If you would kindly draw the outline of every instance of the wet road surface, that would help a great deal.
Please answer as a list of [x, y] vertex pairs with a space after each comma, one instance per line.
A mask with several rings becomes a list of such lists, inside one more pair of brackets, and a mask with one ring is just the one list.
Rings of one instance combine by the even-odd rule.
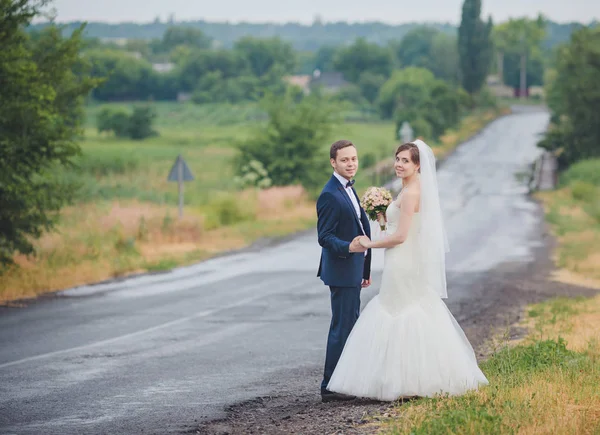
[[[284, 391], [318, 391], [330, 311], [328, 289], [315, 277], [319, 255], [316, 233], [312, 231], [290, 241], [260, 250], [250, 250], [169, 272], [69, 290], [50, 298], [44, 298], [23, 309], [0, 308], [0, 434], [54, 433], [175, 433], [188, 430], [201, 421], [222, 417], [226, 407], [234, 403]], [[527, 198], [526, 180], [521, 176], [540, 153], [535, 144], [549, 122], [547, 112], [524, 108], [489, 125], [482, 133], [463, 145], [439, 168], [439, 185], [451, 250], [448, 259], [449, 307], [461, 323], [473, 316], [473, 299], [486, 297], [483, 282], [490, 271], [509, 265], [523, 266], [532, 260], [532, 253], [540, 244], [542, 216], [538, 206]], [[384, 254], [378, 251], [374, 257], [374, 285], [362, 293], [363, 306], [377, 291]]]

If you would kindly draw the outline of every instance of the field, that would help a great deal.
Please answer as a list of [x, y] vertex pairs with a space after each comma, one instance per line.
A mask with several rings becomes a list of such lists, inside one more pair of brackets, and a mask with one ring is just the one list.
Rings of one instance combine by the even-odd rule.
[[[106, 105], [88, 106], [81, 156], [76, 159], [77, 168], [64, 171], [61, 176], [76, 180], [81, 186], [74, 205], [64, 209], [56, 232], [46, 234], [36, 243], [37, 257], [16, 256], [18, 267], [3, 275], [0, 281], [0, 302], [32, 297], [38, 294], [140, 272], [165, 270], [206, 259], [220, 252], [242, 248], [262, 237], [277, 237], [312, 227], [316, 221], [314, 202], [300, 186], [279, 187], [260, 191], [251, 190], [239, 191], [235, 188], [232, 161], [236, 152], [236, 144], [251, 136], [267, 122], [257, 104], [237, 105], [204, 105], [160, 103], [154, 105], [158, 114], [156, 126], [159, 135], [143, 141], [135, 141], [98, 133], [95, 127], [96, 114]], [[393, 122], [354, 122], [336, 124], [329, 140], [323, 144], [323, 159], [328, 159], [329, 143], [341, 138], [351, 139], [357, 146], [360, 157], [371, 153], [371, 160], [388, 160], [376, 179], [372, 169], [361, 170], [356, 180], [359, 193], [373, 183], [386, 181], [393, 173], [389, 164], [396, 144]], [[465, 118], [461, 128], [444, 136], [436, 145], [436, 152], [442, 155], [498, 115], [498, 111], [476, 113]], [[178, 218], [178, 184], [166, 181], [169, 171], [179, 153], [183, 156], [196, 179], [184, 185], [185, 204], [183, 220]], [[112, 107], [129, 109], [132, 104], [111, 104]]]

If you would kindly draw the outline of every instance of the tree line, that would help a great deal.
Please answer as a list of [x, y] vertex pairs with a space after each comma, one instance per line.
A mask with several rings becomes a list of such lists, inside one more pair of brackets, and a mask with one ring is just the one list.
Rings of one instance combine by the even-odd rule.
[[[169, 27], [186, 25], [184, 26], [200, 30], [225, 48], [230, 48], [240, 39], [247, 36], [260, 37], [278, 37], [287, 42], [291, 43], [296, 50], [315, 52], [322, 46], [343, 45], [362, 36], [369, 42], [385, 45], [390, 42], [400, 40], [419, 24], [411, 23], [394, 25], [375, 22], [365, 23], [325, 22], [317, 17], [310, 25], [296, 23], [272, 24], [212, 22], [201, 20], [180, 23], [174, 17], [167, 19], [156, 18], [152, 23], [126, 23], [113, 24], [98, 22], [89, 22], [86, 28], [86, 38], [120, 38], [144, 40], [160, 39]], [[545, 48], [549, 49], [568, 40], [571, 32], [585, 26], [580, 23], [558, 23], [549, 21], [547, 34], [543, 43]], [[447, 23], [432, 23], [427, 26], [456, 37], [458, 27]], [[82, 22], [70, 22], [64, 27], [67, 35], [81, 26]], [[32, 26], [33, 29], [40, 29], [49, 23], [39, 23]], [[587, 26], [594, 27], [597, 22], [590, 22]]]

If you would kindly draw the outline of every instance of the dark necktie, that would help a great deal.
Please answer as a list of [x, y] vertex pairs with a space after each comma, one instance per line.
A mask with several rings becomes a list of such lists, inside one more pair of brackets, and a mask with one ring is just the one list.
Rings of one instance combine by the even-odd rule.
[[355, 180], [351, 180], [346, 183], [346, 188], [349, 188], [353, 186], [355, 182]]

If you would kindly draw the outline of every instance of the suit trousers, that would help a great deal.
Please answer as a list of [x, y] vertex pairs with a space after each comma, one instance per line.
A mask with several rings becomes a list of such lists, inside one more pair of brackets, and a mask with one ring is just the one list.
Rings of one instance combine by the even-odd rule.
[[324, 372], [324, 376], [321, 385], [321, 391], [325, 390], [334, 371], [342, 352], [347, 339], [352, 329], [360, 314], [360, 298], [361, 286], [353, 287], [336, 287], [330, 286], [332, 317], [328, 336]]

